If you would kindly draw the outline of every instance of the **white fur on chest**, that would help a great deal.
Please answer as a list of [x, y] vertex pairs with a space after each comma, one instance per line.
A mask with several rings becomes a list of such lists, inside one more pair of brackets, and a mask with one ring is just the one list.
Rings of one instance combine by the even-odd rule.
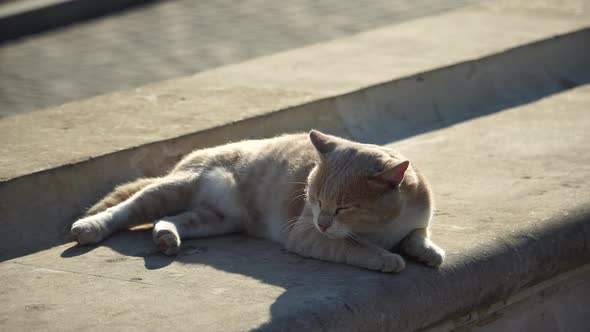
[[263, 222], [266, 226], [267, 230], [265, 237], [273, 241], [281, 243], [285, 243], [286, 233], [284, 228], [287, 225], [283, 225], [282, 222], [284, 219], [283, 215], [275, 208], [271, 208], [271, 210], [267, 212], [266, 216], [263, 218]]
[[282, 243], [285, 241], [286, 235], [284, 227], [286, 227], [284, 223], [287, 217], [285, 212], [282, 209], [282, 204], [284, 200], [285, 193], [278, 190], [273, 192], [273, 195], [268, 195], [260, 196], [257, 201], [259, 209], [262, 213], [260, 222], [264, 225], [263, 237], [273, 241]]
[[383, 233], [381, 239], [375, 239], [377, 243], [381, 244], [384, 248], [389, 249], [395, 246], [407, 236], [408, 236], [410, 232], [416, 229], [427, 228], [431, 217], [430, 213], [427, 209], [411, 208], [406, 208], [398, 218], [387, 225]]

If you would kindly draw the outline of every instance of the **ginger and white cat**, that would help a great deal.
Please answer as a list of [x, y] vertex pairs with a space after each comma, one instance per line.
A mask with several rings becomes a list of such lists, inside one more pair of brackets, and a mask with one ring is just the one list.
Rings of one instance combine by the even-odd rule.
[[80, 245], [95, 244], [114, 232], [147, 222], [154, 222], [153, 239], [162, 252], [171, 256], [179, 251], [182, 239], [202, 237], [239, 232], [283, 243], [289, 251], [305, 256], [387, 272], [398, 272], [405, 268], [404, 258], [388, 250], [398, 245], [408, 255], [431, 266], [438, 266], [444, 261], [444, 251], [429, 240], [428, 226], [432, 216], [433, 204], [430, 190], [425, 180], [415, 168], [399, 153], [380, 146], [358, 143], [315, 131], [308, 134], [295, 134], [260, 140], [248, 140], [193, 152], [180, 161], [170, 173], [164, 177], [143, 179], [121, 186], [90, 209], [85, 217], [72, 224], [71, 233]]

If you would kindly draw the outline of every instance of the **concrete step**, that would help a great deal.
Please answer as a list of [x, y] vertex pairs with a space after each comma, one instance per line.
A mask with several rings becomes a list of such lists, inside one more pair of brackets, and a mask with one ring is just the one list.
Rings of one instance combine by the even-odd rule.
[[[579, 299], [531, 313], [521, 309], [511, 326], [516, 331], [529, 331], [541, 320], [548, 331], [576, 331], [587, 324], [587, 306], [580, 299], [580, 294], [590, 294], [590, 266], [582, 267], [590, 261], [590, 198], [587, 194], [590, 169], [590, 157], [586, 152], [590, 137], [587, 107], [590, 102], [590, 86], [585, 86], [528, 104], [391, 144], [410, 156], [432, 182], [438, 202], [433, 232], [435, 241], [447, 250], [448, 258], [440, 271], [412, 263], [399, 275], [377, 273], [342, 265], [325, 263], [291, 254], [271, 242], [238, 236], [186, 241], [180, 255], [172, 258], [157, 254], [149, 231], [124, 232], [95, 247], [79, 248], [70, 243], [0, 264], [0, 274], [3, 278], [0, 313], [5, 327], [27, 326], [32, 329], [138, 330], [168, 328], [176, 330], [239, 331], [254, 329], [268, 330], [401, 331], [428, 327], [442, 321], [443, 331], [468, 324], [490, 323], [500, 309], [531, 296], [558, 296], [560, 291], [546, 292], [557, 284], [563, 287], [563, 275], [555, 282], [550, 279], [572, 269], [567, 281]], [[530, 288], [544, 280], [543, 288]], [[567, 311], [567, 321], [558, 311]]]
[[541, 7], [523, 2], [497, 1], [403, 24], [386, 27], [352, 37], [287, 52], [137, 89], [89, 99], [34, 113], [0, 118], [0, 223], [0, 259], [6, 259], [48, 248], [66, 242], [69, 226], [79, 214], [116, 185], [133, 178], [163, 174], [182, 156], [194, 149], [246, 138], [265, 137], [314, 127], [363, 141], [379, 143], [400, 139], [534, 100], [590, 81], [590, 16], [583, 0], [568, 0], [568, 5], [548, 3]]
[[[186, 78], [69, 104], [51, 110], [0, 119], [0, 166], [1, 252], [0, 273], [6, 281], [0, 288], [0, 322], [11, 329], [23, 326], [50, 329], [142, 329], [262, 330], [413, 330], [423, 328], [442, 330], [505, 323], [497, 318], [509, 307], [522, 309], [511, 321], [527, 330], [533, 322], [543, 322], [543, 327], [567, 330], [582, 326], [586, 311], [565, 289], [587, 295], [590, 229], [587, 186], [590, 157], [585, 153], [589, 139], [586, 107], [590, 99], [590, 15], [584, 1], [567, 0], [565, 4], [530, 5], [526, 2], [498, 1], [402, 25], [388, 27], [341, 40], [263, 58]], [[174, 259], [156, 254], [147, 231], [124, 232], [96, 247], [78, 248], [67, 242], [67, 229], [79, 213], [116, 184], [134, 177], [161, 174], [189, 150], [249, 137], [262, 137], [313, 127], [358, 140], [398, 147], [413, 160], [433, 184], [438, 204], [433, 237], [448, 251], [448, 259], [440, 271], [412, 264], [400, 275], [383, 274], [301, 258], [265, 241], [236, 236], [187, 242], [180, 256]], [[561, 304], [530, 312], [521, 308], [536, 295]]]
[[[204, 1], [183, 0], [167, 1], [135, 0], [20, 0], [7, 3], [0, 1], [0, 77], [11, 79], [0, 80], [0, 117], [36, 110], [94, 96], [132, 88], [266, 55], [329, 40], [466, 6], [482, 0], [373, 0], [364, 4], [354, 0], [299, 0], [288, 5], [272, 0], [244, 0], [237, 2], [230, 0]], [[2, 40], [63, 24], [69, 25], [62, 28], [2, 43]], [[119, 10], [116, 14], [91, 20], [87, 18]], [[120, 11], [122, 7], [144, 4], [131, 10]], [[80, 24], [70, 24], [81, 20]]]

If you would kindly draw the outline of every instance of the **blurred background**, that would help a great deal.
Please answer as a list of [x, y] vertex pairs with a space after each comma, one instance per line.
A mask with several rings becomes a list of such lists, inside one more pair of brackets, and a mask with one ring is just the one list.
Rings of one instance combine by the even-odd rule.
[[38, 110], [71, 101], [119, 90], [134, 88], [148, 83], [196, 73], [204, 70], [318, 42], [345, 36], [458, 8], [481, 1], [475, 0], [390, 0], [368, 1], [342, 0], [301, 0], [291, 1], [251, 0], [233, 1], [225, 0], [207, 1], [185, 0], [164, 1], [112, 0], [0, 0], [0, 117]]

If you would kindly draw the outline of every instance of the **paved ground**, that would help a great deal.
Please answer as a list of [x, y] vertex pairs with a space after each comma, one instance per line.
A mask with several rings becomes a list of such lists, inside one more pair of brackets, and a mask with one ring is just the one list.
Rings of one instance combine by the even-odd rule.
[[165, 2], [49, 32], [0, 46], [0, 117], [34, 110], [108, 92], [136, 87], [151, 82], [187, 75], [207, 69], [267, 54], [356, 33], [362, 31], [475, 3], [480, 0], [393, 0], [380, 0], [364, 2], [349, 0], [302, 0], [285, 2], [268, 0], [221, 1], [202, 1], [181, 0]]

